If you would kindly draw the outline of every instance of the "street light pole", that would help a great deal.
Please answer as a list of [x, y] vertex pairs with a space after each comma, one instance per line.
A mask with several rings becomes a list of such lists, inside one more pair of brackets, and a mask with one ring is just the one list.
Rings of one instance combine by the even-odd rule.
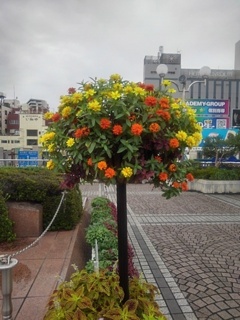
[[[198, 80], [191, 82], [187, 89], [186, 84], [186, 77], [185, 75], [181, 75], [179, 79], [179, 81], [183, 86], [182, 90], [181, 88], [180, 90], [178, 83], [172, 80], [168, 80], [172, 83], [177, 87], [178, 91], [182, 93], [182, 100], [185, 101], [186, 99], [186, 92], [189, 92], [191, 87], [195, 84], [198, 83], [203, 83], [206, 87], [206, 83], [207, 79], [211, 73], [211, 69], [209, 67], [205, 66], [201, 68], [199, 73], [203, 80]], [[166, 75], [168, 71], [168, 69], [167, 65], [163, 64], [159, 64], [156, 70], [160, 78], [160, 83], [162, 84], [163, 79]], [[161, 90], [161, 85], [160, 88]]]

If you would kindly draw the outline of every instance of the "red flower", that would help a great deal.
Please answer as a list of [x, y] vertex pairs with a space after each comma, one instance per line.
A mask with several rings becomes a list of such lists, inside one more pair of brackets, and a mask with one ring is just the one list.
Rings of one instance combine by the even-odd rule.
[[53, 120], [51, 121], [57, 122], [61, 119], [61, 115], [59, 113], [55, 113], [56, 114], [53, 114], [51, 119]]
[[169, 99], [165, 97], [161, 98], [160, 97], [159, 103], [162, 108], [169, 108]]
[[165, 172], [161, 172], [159, 175], [159, 180], [162, 181], [166, 181], [168, 178], [168, 174]]
[[148, 106], [155, 106], [157, 103], [157, 98], [153, 96], [147, 96], [144, 101], [144, 103]]
[[105, 170], [107, 167], [107, 163], [105, 161], [102, 161], [98, 162], [98, 163], [97, 167], [101, 170]]
[[74, 94], [76, 91], [76, 89], [72, 87], [68, 89], [68, 94]]
[[194, 179], [193, 175], [190, 173], [189, 173], [186, 175], [186, 179], [189, 181], [193, 181]]
[[77, 129], [74, 133], [74, 136], [77, 138], [82, 138], [80, 137], [88, 136], [90, 132], [90, 129], [86, 127], [81, 128]]
[[92, 158], [89, 158], [87, 161], [88, 166], [92, 166], [93, 165]]
[[181, 184], [179, 182], [175, 181], [172, 183], [172, 187], [177, 188], [175, 189], [179, 189], [181, 186]]
[[156, 133], [160, 131], [160, 127], [159, 124], [155, 123], [153, 123], [149, 126], [149, 130], [154, 133]]
[[169, 169], [169, 171], [174, 172], [176, 172], [177, 168], [175, 164], [170, 164]]
[[109, 178], [109, 179], [113, 178], [116, 174], [115, 170], [109, 167], [109, 169], [108, 167], [105, 171], [105, 177]]
[[115, 125], [113, 126], [113, 130], [112, 130], [114, 135], [121, 135], [123, 131], [123, 129], [121, 125]]
[[143, 128], [141, 124], [136, 123], [134, 124], [133, 124], [131, 128], [131, 132], [133, 135], [140, 136], [143, 130]]
[[110, 120], [106, 118], [102, 118], [100, 121], [100, 127], [105, 130], [110, 128], [111, 126], [111, 121]]
[[179, 143], [178, 139], [174, 138], [173, 138], [169, 140], [169, 145], [171, 148], [175, 148], [174, 149], [179, 147]]
[[183, 191], [187, 191], [188, 189], [188, 187], [187, 182], [183, 181], [185, 182], [182, 182], [181, 186], [182, 190]]
[[136, 115], [132, 113], [131, 114], [128, 118], [130, 121], [134, 121], [136, 119]]
[[154, 89], [154, 85], [152, 84], [146, 84], [145, 86], [145, 90], [148, 91], [153, 91]]
[[156, 156], [153, 158], [159, 162], [159, 163], [162, 162], [162, 158], [160, 156]]
[[156, 112], [156, 114], [162, 117], [165, 121], [169, 121], [171, 118], [171, 117], [170, 113], [161, 109], [158, 109]]

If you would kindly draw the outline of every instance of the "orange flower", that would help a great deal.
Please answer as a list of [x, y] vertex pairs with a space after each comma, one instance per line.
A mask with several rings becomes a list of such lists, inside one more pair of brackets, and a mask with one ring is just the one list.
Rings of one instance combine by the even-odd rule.
[[188, 189], [188, 187], [187, 182], [183, 181], [185, 182], [182, 182], [181, 186], [182, 190], [183, 191], [187, 191]]
[[56, 114], [53, 114], [51, 119], [53, 120], [51, 121], [58, 122], [60, 120], [61, 116], [59, 113], [55, 113]]
[[172, 187], [177, 188], [175, 189], [179, 189], [181, 186], [181, 184], [179, 182], [175, 181], [172, 183]]
[[123, 129], [121, 125], [115, 125], [113, 126], [113, 130], [112, 130], [114, 135], [121, 135], [123, 131]]
[[136, 119], [136, 115], [135, 114], [131, 114], [128, 118], [130, 121], [134, 121]]
[[74, 133], [74, 136], [77, 138], [85, 137], [89, 135], [90, 131], [90, 129], [86, 127], [81, 128], [77, 129]]
[[98, 163], [97, 167], [101, 170], [106, 170], [107, 168], [107, 163], [105, 161], [102, 161], [98, 162]]
[[161, 107], [165, 109], [168, 108], [169, 108], [169, 99], [165, 97], [161, 98], [160, 97], [159, 103]]
[[136, 123], [134, 124], [133, 124], [131, 128], [131, 132], [133, 135], [140, 136], [143, 130], [143, 128], [141, 124]]
[[174, 149], [179, 147], [179, 143], [178, 139], [174, 138], [173, 138], [169, 140], [169, 145], [171, 148], [175, 148]]
[[102, 118], [100, 121], [100, 127], [105, 130], [105, 129], [109, 129], [111, 125], [111, 121], [110, 120], [106, 118]]
[[116, 174], [115, 170], [109, 167], [109, 168], [106, 169], [105, 173], [105, 177], [109, 178], [109, 179], [113, 178]]
[[162, 181], [166, 181], [168, 178], [168, 174], [165, 172], [161, 172], [159, 175], [159, 180]]
[[159, 124], [155, 123], [153, 123], [149, 126], [149, 130], [154, 133], [156, 133], [160, 131], [160, 127]]
[[156, 156], [154, 157], [156, 161], [157, 160], [159, 163], [162, 162], [162, 158], [159, 156]]
[[157, 115], [161, 117], [166, 121], [168, 121], [172, 118], [171, 117], [170, 113], [161, 109], [158, 109], [156, 112]]
[[157, 98], [153, 96], [147, 96], [144, 101], [144, 103], [148, 106], [155, 106], [157, 103]]
[[89, 158], [87, 161], [88, 166], [92, 166], [93, 165], [92, 158]]
[[170, 164], [169, 169], [169, 171], [174, 172], [178, 169], [177, 168], [175, 164]]
[[189, 173], [186, 175], [186, 179], [189, 181], [193, 181], [194, 179], [193, 175], [190, 173]]
[[145, 86], [145, 90], [148, 91], [153, 91], [154, 89], [154, 85], [152, 84], [146, 84]]

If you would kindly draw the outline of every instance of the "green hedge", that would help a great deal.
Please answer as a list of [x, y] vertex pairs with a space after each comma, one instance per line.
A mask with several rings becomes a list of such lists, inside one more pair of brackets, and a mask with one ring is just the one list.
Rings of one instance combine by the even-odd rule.
[[195, 179], [199, 179], [216, 180], [240, 180], [240, 168], [224, 168], [210, 167], [207, 167], [203, 168], [193, 168], [191, 171]]
[[[63, 176], [45, 168], [22, 168], [2, 167], [0, 170], [0, 189], [9, 201], [18, 201], [38, 203], [43, 205], [43, 221], [44, 229], [48, 225], [54, 214], [59, 204], [62, 195], [62, 191], [60, 185], [63, 179]], [[53, 224], [50, 230], [66, 230], [73, 229], [80, 219], [83, 213], [82, 202], [82, 197], [79, 188], [75, 187], [75, 188], [67, 192], [65, 199]]]

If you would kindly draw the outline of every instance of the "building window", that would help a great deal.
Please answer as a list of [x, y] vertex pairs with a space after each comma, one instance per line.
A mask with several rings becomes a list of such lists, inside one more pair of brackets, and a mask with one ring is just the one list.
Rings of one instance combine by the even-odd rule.
[[2, 140], [1, 143], [8, 143], [8, 141], [6, 140]]
[[29, 130], [31, 129], [27, 130], [27, 136], [38, 136], [38, 130]]
[[30, 146], [34, 145], [38, 145], [38, 140], [36, 139], [27, 139], [27, 145]]
[[19, 122], [18, 120], [11, 120], [10, 119], [9, 124], [14, 125], [12, 124], [17, 124], [18, 126]]

